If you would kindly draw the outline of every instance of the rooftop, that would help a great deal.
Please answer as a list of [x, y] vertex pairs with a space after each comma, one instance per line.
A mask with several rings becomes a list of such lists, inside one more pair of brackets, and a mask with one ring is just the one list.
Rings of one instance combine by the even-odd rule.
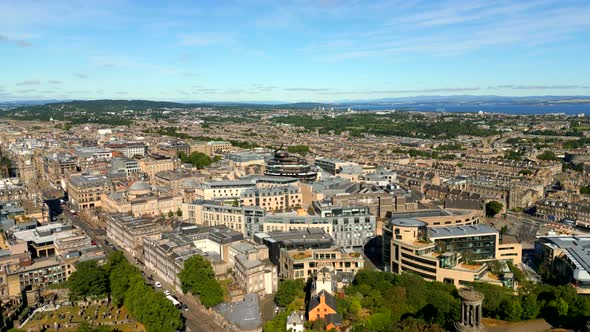
[[230, 303], [224, 302], [214, 307], [213, 309], [222, 315], [231, 323], [237, 325], [240, 329], [247, 330], [254, 329], [262, 326], [262, 321], [260, 311], [260, 307], [257, 294], [246, 294], [243, 301]]
[[590, 282], [590, 236], [550, 236], [541, 238], [545, 241], [545, 243], [555, 248], [564, 249], [565, 254], [575, 266], [574, 275], [574, 279], [586, 282]]
[[402, 219], [393, 219], [390, 221], [390, 225], [398, 226], [403, 227], [423, 227], [427, 225], [425, 222], [416, 219], [404, 218]]
[[428, 228], [428, 237], [431, 239], [454, 237], [479, 235], [490, 234], [498, 234], [498, 231], [490, 226], [483, 224], [476, 224], [478, 225], [458, 226], [451, 226], [436, 228]]

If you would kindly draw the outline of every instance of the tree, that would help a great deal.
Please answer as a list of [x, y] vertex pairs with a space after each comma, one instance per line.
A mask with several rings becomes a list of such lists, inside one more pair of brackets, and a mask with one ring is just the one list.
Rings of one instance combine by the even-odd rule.
[[310, 152], [310, 150], [308, 146], [304, 145], [294, 145], [296, 146], [291, 146], [287, 147], [287, 151], [291, 153], [294, 153], [305, 154], [309, 152]]
[[167, 213], [168, 218], [170, 218], [174, 217], [175, 213], [171, 210]]
[[197, 152], [193, 152], [189, 157], [192, 164], [196, 167], [200, 169], [210, 165], [212, 161], [211, 162], [211, 158], [207, 155], [203, 153]]
[[315, 210], [312, 205], [310, 205], [307, 210], [307, 213], [310, 215], [315, 215], [316, 211], [315, 213]]
[[541, 154], [537, 155], [537, 159], [547, 161], [554, 161], [559, 160], [553, 151], [546, 150]]
[[522, 319], [527, 320], [536, 319], [540, 312], [540, 306], [537, 300], [537, 296], [534, 294], [529, 294], [523, 298], [523, 302], [522, 304], [523, 310], [522, 315]]
[[311, 323], [311, 329], [314, 331], [326, 331], [326, 326], [327, 324], [325, 320], [320, 318], [316, 320]]
[[518, 172], [518, 174], [526, 176], [531, 175], [534, 173], [532, 170], [527, 169], [523, 169]]
[[107, 273], [100, 267], [99, 267], [95, 261], [87, 261], [78, 264], [77, 269], [69, 278], [67, 284], [70, 291], [70, 296], [74, 299], [80, 298], [86, 296], [100, 296], [107, 295], [109, 291], [109, 283]]
[[305, 286], [302, 280], [299, 279], [295, 280], [288, 279], [281, 282], [278, 287], [274, 300], [276, 304], [282, 307], [285, 307], [295, 300], [298, 297], [305, 297], [304, 288]]
[[503, 225], [500, 230], [500, 235], [504, 235], [508, 233], [508, 229], [507, 225]]
[[501, 202], [493, 201], [489, 201], [491, 202], [486, 203], [485, 208], [487, 217], [492, 217], [498, 214], [503, 208], [503, 204], [499, 203]]
[[176, 212], [177, 217], [182, 217], [182, 212], [181, 208], [178, 208]]
[[580, 189], [580, 194], [590, 195], [590, 185], [584, 185], [586, 186], [581, 186]]
[[520, 299], [515, 297], [509, 299], [505, 299], [500, 305], [502, 318], [509, 321], [517, 321], [521, 319], [523, 312], [523, 310]]
[[202, 304], [208, 308], [223, 302], [223, 290], [219, 282], [215, 279], [215, 275], [211, 263], [200, 255], [196, 255], [187, 259], [184, 263], [184, 267], [178, 275], [181, 282], [181, 287], [184, 293], [190, 292], [194, 295], [198, 295]]
[[196, 167], [200, 169], [204, 168], [208, 166], [212, 163], [212, 159], [207, 155], [203, 153], [194, 151], [191, 154], [187, 156], [184, 152], [179, 152], [178, 155], [182, 162], [185, 163], [189, 163]]

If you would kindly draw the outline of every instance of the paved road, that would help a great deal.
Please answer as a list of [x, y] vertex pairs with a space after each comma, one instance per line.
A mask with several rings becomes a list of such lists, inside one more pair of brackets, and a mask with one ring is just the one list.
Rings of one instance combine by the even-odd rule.
[[[190, 332], [207, 332], [211, 331], [216, 332], [224, 331], [212, 321], [211, 317], [206, 313], [197, 309], [195, 299], [190, 299], [185, 295], [174, 292], [172, 292], [180, 301], [189, 307], [188, 311], [182, 310], [182, 314], [185, 319], [186, 330]], [[58, 218], [63, 217], [64, 222], [68, 222], [81, 229], [94, 240], [104, 250], [107, 255], [111, 252], [118, 249], [106, 244], [106, 230], [100, 228], [96, 228], [82, 220], [80, 217], [71, 213], [67, 206], [62, 209], [57, 203], [49, 204], [51, 210], [50, 215]], [[127, 252], [123, 251], [130, 262], [144, 272], [145, 277], [154, 273], [148, 270], [144, 265], [137, 264], [134, 258], [130, 256]], [[154, 281], [160, 281], [163, 287], [154, 290], [162, 292], [166, 289], [171, 290], [174, 288], [154, 276]]]
[[[158, 281], [162, 283], [162, 288], [155, 288], [155, 291], [160, 292], [164, 292], [164, 290], [170, 290], [172, 295], [176, 296], [178, 300], [189, 307], [189, 311], [182, 310], [182, 314], [186, 320], [186, 330], [190, 332], [206, 332], [211, 331], [215, 332], [220, 331], [218, 332], [225, 331], [214, 323], [208, 314], [198, 309], [196, 305], [196, 299], [184, 295], [173, 290], [173, 287], [155, 276], [153, 276], [154, 282]], [[135, 264], [139, 269], [143, 271], [147, 283], [147, 276], [152, 275], [153, 272], [151, 271], [143, 265]], [[134, 258], [130, 256], [127, 252], [124, 252], [130, 262], [135, 262]]]

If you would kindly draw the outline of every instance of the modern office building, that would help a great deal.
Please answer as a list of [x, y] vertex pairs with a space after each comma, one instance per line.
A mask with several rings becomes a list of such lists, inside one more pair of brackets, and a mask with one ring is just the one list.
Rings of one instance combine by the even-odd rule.
[[551, 275], [574, 286], [578, 294], [590, 294], [590, 236], [546, 236], [539, 237], [535, 243], [535, 254], [541, 259], [542, 264]]
[[267, 161], [266, 166], [265, 175], [270, 176], [295, 177], [296, 178], [303, 182], [310, 182], [315, 181], [317, 177], [317, 173], [306, 160], [290, 154], [285, 151], [276, 150], [274, 154], [273, 158]]
[[137, 160], [124, 157], [119, 157], [111, 159], [111, 171], [115, 173], [119, 173], [124, 174], [128, 177], [137, 174], [141, 172], [141, 169], [139, 165]]
[[419, 210], [400, 212], [395, 212], [391, 214], [391, 219], [415, 219], [424, 222], [430, 227], [458, 226], [478, 224], [483, 212], [480, 210], [447, 209], [424, 209]]
[[485, 262], [496, 260], [505, 261], [509, 260], [516, 264], [521, 263], [522, 248], [520, 244], [500, 244], [498, 231], [489, 226], [476, 224], [459, 226], [431, 226], [426, 222], [416, 219], [391, 219], [383, 228], [383, 257], [386, 271], [397, 273], [407, 271], [415, 273], [428, 280], [434, 280], [453, 284], [458, 287], [463, 287], [475, 281], [481, 281], [500, 284], [510, 287], [514, 287], [514, 281], [511, 273], [506, 273], [500, 276], [491, 275]]
[[333, 238], [334, 244], [344, 248], [354, 248], [358, 249], [362, 248], [367, 241], [376, 235], [376, 220], [375, 216], [370, 215], [367, 207], [330, 207], [322, 206], [322, 210], [316, 215], [301, 215], [297, 213], [278, 213], [271, 215], [266, 215], [262, 220], [263, 226], [262, 231], [267, 233], [272, 232], [276, 232], [299, 231], [307, 229], [322, 229]]
[[314, 162], [315, 166], [320, 168], [324, 171], [329, 173], [333, 175], [339, 174], [343, 167], [353, 165], [359, 165], [353, 162], [352, 162], [335, 159], [323, 158], [316, 158]]

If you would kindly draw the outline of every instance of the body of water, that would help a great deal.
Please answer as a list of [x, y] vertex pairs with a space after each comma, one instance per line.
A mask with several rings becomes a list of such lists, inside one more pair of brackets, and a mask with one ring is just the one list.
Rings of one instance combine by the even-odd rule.
[[403, 109], [412, 109], [417, 111], [446, 112], [477, 112], [482, 111], [488, 113], [521, 114], [537, 114], [564, 113], [568, 115], [573, 115], [582, 114], [590, 115], [590, 104], [560, 104], [538, 105], [507, 104], [487, 105], [476, 105], [432, 103], [425, 104], [421, 103], [412, 104], [366, 105], [355, 105], [350, 108], [360, 110], [380, 110]]

